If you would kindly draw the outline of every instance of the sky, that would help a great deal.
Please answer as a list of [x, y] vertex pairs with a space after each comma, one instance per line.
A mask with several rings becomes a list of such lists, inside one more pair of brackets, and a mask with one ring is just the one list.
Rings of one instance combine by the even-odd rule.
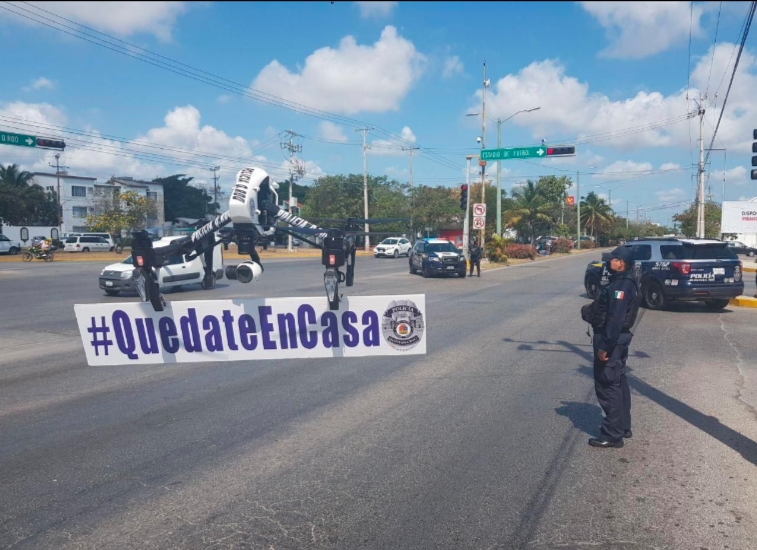
[[[576, 145], [576, 157], [501, 161], [501, 186], [509, 193], [527, 180], [553, 174], [579, 179], [582, 197], [592, 190], [610, 201], [617, 212], [666, 224], [695, 197], [700, 121], [697, 104], [704, 106], [704, 147], [709, 148], [719, 117], [723, 116], [706, 165], [706, 190], [714, 200], [744, 200], [757, 196], [756, 182], [749, 180], [752, 132], [757, 125], [757, 48], [749, 34], [723, 111], [749, 2], [366, 2], [8, 2], [0, 4], [0, 59], [5, 70], [0, 97], [0, 131], [63, 138], [68, 144], [59, 161], [71, 173], [106, 180], [114, 175], [148, 179], [182, 172], [207, 183], [219, 165], [219, 185], [228, 190], [242, 166], [261, 166], [282, 182], [293, 167], [285, 143], [296, 144], [305, 186], [326, 174], [363, 173], [363, 133], [368, 173], [408, 182], [412, 163], [413, 184], [456, 187], [466, 181], [466, 155], [478, 155], [483, 139], [486, 148], [497, 148], [497, 118], [501, 121], [501, 146]], [[54, 172], [54, 151], [0, 145], [0, 164], [17, 163], [25, 170]], [[497, 164], [489, 162], [486, 177], [496, 182]], [[470, 178], [481, 181], [474, 157]], [[486, 128], [481, 127], [485, 94]]]

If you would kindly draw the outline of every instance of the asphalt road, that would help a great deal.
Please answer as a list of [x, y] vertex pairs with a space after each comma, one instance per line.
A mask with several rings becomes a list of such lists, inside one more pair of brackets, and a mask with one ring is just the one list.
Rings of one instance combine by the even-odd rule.
[[[428, 279], [407, 274], [407, 260], [361, 258], [351, 295], [426, 293], [428, 355], [403, 358], [326, 359], [88, 368], [75, 323], [72, 304], [136, 300], [132, 297], [108, 298], [96, 286], [102, 264], [4, 264], [0, 273], [0, 548], [98, 549], [147, 548], [207, 549], [400, 548], [460, 548], [757, 549], [757, 359], [757, 310], [733, 308], [715, 314], [697, 305], [678, 305], [665, 312], [642, 311], [630, 352], [634, 436], [622, 450], [600, 450], [586, 445], [601, 421], [591, 378], [591, 347], [578, 311], [585, 302], [581, 279], [589, 257], [585, 255], [484, 272], [481, 279]], [[267, 262], [264, 281], [253, 287], [221, 281], [215, 291], [189, 290], [166, 294], [169, 300], [271, 296], [321, 296], [322, 272], [317, 259]]]

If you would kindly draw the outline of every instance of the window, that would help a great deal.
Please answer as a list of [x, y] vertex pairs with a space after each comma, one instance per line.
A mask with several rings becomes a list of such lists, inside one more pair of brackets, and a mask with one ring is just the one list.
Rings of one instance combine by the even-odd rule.
[[73, 231], [76, 232], [85, 232], [87, 229], [87, 227], [85, 226], [73, 226]]
[[738, 259], [733, 250], [721, 244], [709, 245], [685, 245], [681, 247], [683, 254], [683, 259], [698, 260], [736, 259]]
[[78, 237], [68, 237], [70, 238], [66, 239], [65, 243], [69, 244], [73, 244], [78, 242]]
[[634, 245], [634, 261], [642, 261], [651, 259], [651, 245]]
[[674, 260], [683, 259], [683, 247], [681, 246], [662, 245], [660, 248], [661, 256], [664, 260]]
[[88, 208], [86, 207], [74, 206], [73, 209], [73, 215], [74, 217], [83, 218], [87, 217], [88, 212]]
[[98, 237], [79, 237], [81, 243], [94, 243], [99, 242]]
[[86, 187], [82, 186], [72, 186], [71, 188], [73, 198], [74, 197], [86, 197]]
[[424, 248], [424, 244], [426, 243], [421, 242], [417, 242], [414, 248], [416, 253], [422, 253]]
[[452, 243], [428, 243], [427, 251], [432, 252], [459, 252]]
[[157, 202], [158, 194], [157, 192], [152, 192], [148, 191], [147, 193], [147, 197], [152, 200]]
[[6, 242], [4, 241], [9, 241], [9, 238], [3, 235], [0, 235], [0, 241]]

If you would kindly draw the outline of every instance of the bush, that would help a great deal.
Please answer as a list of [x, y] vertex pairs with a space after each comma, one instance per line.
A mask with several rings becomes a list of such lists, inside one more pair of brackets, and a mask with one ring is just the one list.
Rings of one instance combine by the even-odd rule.
[[484, 254], [489, 261], [493, 263], [507, 263], [508, 257], [505, 252], [505, 249], [507, 245], [507, 240], [497, 235], [492, 235], [490, 239], [485, 242], [484, 249]]
[[569, 253], [573, 246], [572, 241], [565, 238], [560, 238], [555, 240], [552, 244], [551, 249], [552, 253], [558, 253], [565, 254]]
[[509, 258], [526, 259], [535, 259], [538, 255], [538, 253], [534, 247], [530, 245], [515, 244], [511, 244], [505, 247], [505, 253]]
[[133, 238], [131, 237], [121, 237], [120, 242], [121, 246], [126, 247], [131, 247], [132, 245]]
[[581, 248], [584, 249], [592, 249], [596, 248], [595, 242], [591, 241], [584, 240], [582, 241], [581, 242]]

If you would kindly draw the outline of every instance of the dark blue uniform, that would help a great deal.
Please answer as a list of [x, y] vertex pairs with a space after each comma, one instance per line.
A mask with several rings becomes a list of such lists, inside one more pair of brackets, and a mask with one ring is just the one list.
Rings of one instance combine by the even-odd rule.
[[[635, 318], [635, 312], [638, 308], [637, 299], [637, 289], [632, 269], [624, 272], [611, 274], [610, 284], [601, 291], [599, 300], [604, 300], [607, 308], [606, 322], [603, 327], [596, 327], [593, 339], [595, 389], [598, 400], [605, 414], [601, 429], [603, 437], [608, 441], [617, 442], [631, 429], [631, 419], [630, 412], [631, 406], [630, 393], [625, 371], [629, 348], [633, 335], [627, 326], [629, 317]], [[600, 350], [606, 352], [609, 358], [606, 362], [597, 358]]]
[[473, 274], [474, 265], [477, 270], [477, 276], [480, 277], [480, 266], [482, 251], [476, 240], [473, 240], [469, 247], [470, 257], [470, 278]]

